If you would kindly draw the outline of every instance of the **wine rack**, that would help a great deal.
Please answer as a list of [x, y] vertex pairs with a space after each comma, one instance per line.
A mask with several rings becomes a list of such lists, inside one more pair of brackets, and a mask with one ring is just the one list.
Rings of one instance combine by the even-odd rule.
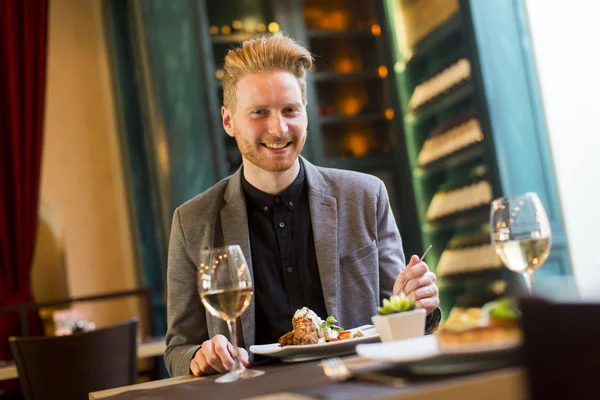
[[[308, 47], [316, 58], [312, 79], [317, 99], [318, 126], [314, 129], [324, 163], [331, 166], [352, 165], [348, 160], [371, 158], [387, 159], [389, 165], [394, 151], [392, 137], [393, 127], [390, 122], [395, 118], [397, 110], [391, 105], [388, 81], [389, 69], [380, 53], [382, 28], [372, 4], [355, 0], [337, 0], [328, 2], [305, 0], [302, 9]], [[357, 168], [368, 163], [356, 163]]]
[[506, 288], [512, 277], [510, 272], [502, 267], [489, 238], [489, 204], [501, 191], [499, 181], [492, 168], [488, 142], [492, 134], [487, 128], [485, 106], [477, 96], [473, 79], [473, 56], [465, 36], [465, 22], [458, 1], [438, 2], [441, 9], [430, 8], [432, 2], [423, 0], [411, 1], [387, 1], [389, 18], [397, 26], [394, 43], [395, 71], [402, 108], [404, 136], [411, 170], [417, 212], [420, 222], [420, 234], [424, 245], [434, 245], [427, 262], [440, 278], [442, 309], [446, 315], [451, 307], [458, 304], [471, 304], [481, 299], [496, 296], [499, 288]]

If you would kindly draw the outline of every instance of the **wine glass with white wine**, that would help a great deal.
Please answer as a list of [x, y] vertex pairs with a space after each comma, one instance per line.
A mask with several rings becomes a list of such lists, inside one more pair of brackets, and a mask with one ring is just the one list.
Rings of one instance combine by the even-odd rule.
[[491, 241], [504, 265], [509, 269], [516, 272], [522, 273], [530, 295], [533, 295], [533, 274], [546, 260], [551, 250], [551, 228], [544, 208], [536, 193], [526, 193], [521, 195], [496, 199], [491, 204], [490, 223]]
[[237, 343], [237, 335], [236, 320], [249, 306], [253, 293], [252, 282], [247, 264], [241, 248], [237, 245], [202, 250], [200, 254], [200, 264], [198, 270], [198, 288], [202, 303], [213, 316], [226, 321], [229, 329], [231, 343], [233, 347], [234, 368], [229, 372], [216, 380], [219, 384], [250, 378], [264, 374], [264, 371], [246, 369], [239, 359]]

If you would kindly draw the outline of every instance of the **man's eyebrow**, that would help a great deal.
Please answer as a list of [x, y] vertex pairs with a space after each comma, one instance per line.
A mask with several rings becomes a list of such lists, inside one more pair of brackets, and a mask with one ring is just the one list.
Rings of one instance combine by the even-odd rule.
[[[246, 111], [249, 111], [257, 109], [265, 109], [272, 108], [268, 105], [263, 104], [259, 104], [257, 105], [251, 105], [247, 107], [246, 106]], [[291, 102], [283, 104], [283, 108], [288, 107], [302, 107], [301, 103], [297, 102]]]
[[247, 107], [246, 108], [245, 110], [246, 112], [258, 109], [261, 109], [270, 108], [266, 105], [262, 105], [258, 104], [260, 105], [251, 105]]

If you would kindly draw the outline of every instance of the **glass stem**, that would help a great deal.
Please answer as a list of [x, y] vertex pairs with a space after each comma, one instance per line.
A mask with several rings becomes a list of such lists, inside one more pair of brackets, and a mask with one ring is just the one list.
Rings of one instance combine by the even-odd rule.
[[523, 274], [526, 285], [530, 296], [533, 296], [533, 270], [531, 269], [526, 269], [528, 270], [524, 273]]
[[242, 371], [245, 369], [239, 358], [237, 342], [237, 330], [236, 319], [232, 320], [226, 320], [229, 329], [231, 341], [233, 348], [233, 352], [234, 366], [233, 371]]

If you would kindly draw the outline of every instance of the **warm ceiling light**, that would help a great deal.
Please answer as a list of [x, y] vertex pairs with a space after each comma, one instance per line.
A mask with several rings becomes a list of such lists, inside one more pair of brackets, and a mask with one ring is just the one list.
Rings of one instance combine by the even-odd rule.
[[266, 30], [266, 25], [261, 23], [256, 26], [256, 30], [259, 32], [265, 32]]
[[386, 119], [391, 120], [392, 120], [395, 114], [393, 109], [391, 108], [386, 108], [385, 113], [385, 115]]
[[216, 35], [219, 33], [219, 29], [218, 26], [210, 26], [209, 31], [210, 34], [212, 35]]
[[268, 24], [268, 31], [272, 33], [278, 32], [280, 28], [279, 27], [278, 23], [274, 22], [272, 22]]
[[375, 24], [371, 26], [372, 35], [377, 36], [381, 35], [381, 27], [377, 24]]
[[236, 20], [232, 22], [232, 27], [237, 30], [241, 30], [242, 28], [242, 22], [238, 20]]
[[224, 76], [224, 71], [222, 69], [218, 69], [215, 73], [216, 78], [220, 80], [222, 80]]
[[380, 66], [378, 69], [378, 73], [381, 78], [384, 78], [388, 75], [388, 71], [386, 67], [384, 66]]
[[224, 25], [225, 26], [222, 26], [221, 31], [223, 34], [227, 34], [226, 35], [231, 33], [231, 27], [226, 25]]

